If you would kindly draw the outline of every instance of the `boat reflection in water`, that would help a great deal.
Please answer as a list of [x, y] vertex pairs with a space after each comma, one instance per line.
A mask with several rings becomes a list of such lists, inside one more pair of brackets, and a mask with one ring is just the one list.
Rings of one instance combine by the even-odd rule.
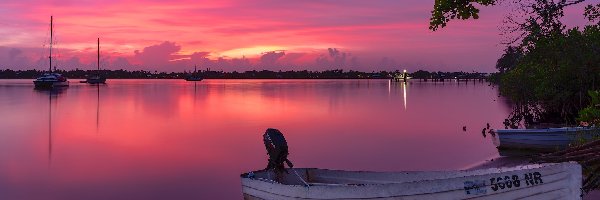
[[36, 90], [39, 94], [48, 96], [48, 165], [50, 166], [52, 159], [52, 152], [53, 148], [52, 146], [53, 142], [52, 141], [53, 137], [52, 130], [53, 121], [52, 120], [53, 112], [52, 106], [53, 108], [53, 101], [56, 102], [60, 95], [64, 92], [64, 88], [51, 88], [53, 89], [45, 90]]

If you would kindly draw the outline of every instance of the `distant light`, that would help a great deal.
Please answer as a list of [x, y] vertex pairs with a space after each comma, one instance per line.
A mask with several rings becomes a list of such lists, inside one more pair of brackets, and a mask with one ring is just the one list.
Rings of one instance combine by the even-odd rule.
[[403, 72], [406, 73], [407, 71], [408, 70], [404, 69]]

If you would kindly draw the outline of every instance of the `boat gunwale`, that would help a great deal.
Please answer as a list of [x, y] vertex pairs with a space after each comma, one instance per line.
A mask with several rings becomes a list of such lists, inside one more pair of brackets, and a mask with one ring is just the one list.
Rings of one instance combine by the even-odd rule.
[[[365, 188], [366, 190], [377, 189], [378, 186], [386, 186], [387, 190], [391, 187], [410, 187], [411, 184], [424, 185], [440, 180], [455, 182], [461, 182], [461, 179], [470, 177], [474, 180], [483, 177], [489, 177], [490, 175], [508, 173], [515, 170], [499, 171], [495, 173], [488, 173], [484, 174], [460, 176], [445, 178], [413, 181], [397, 183], [360, 184], [318, 185], [308, 186], [293, 184], [292, 185], [284, 184], [271, 180], [263, 181], [253, 178], [242, 177], [242, 190], [244, 194], [266, 193], [270, 196], [277, 196], [292, 199], [375, 199], [433, 195], [456, 194], [464, 189], [461, 187], [442, 187], [430, 192], [426, 190], [420, 190], [404, 193], [405, 192], [395, 193], [397, 192], [388, 193], [389, 196], [359, 196], [353, 197], [345, 196], [332, 196], [319, 198], [312, 195], [304, 196], [296, 196], [298, 192], [286, 193], [268, 191], [274, 187], [289, 188], [291, 191], [305, 188], [309, 191], [311, 187], [323, 189], [316, 189], [322, 192], [329, 190], [337, 190], [346, 187], [357, 188]], [[496, 195], [508, 195], [515, 192], [522, 195], [527, 194], [527, 190], [540, 187], [545, 188], [546, 192], [532, 194], [524, 197], [531, 197], [544, 194], [550, 192], [564, 190], [572, 195], [581, 191], [568, 184], [565, 186], [556, 185], [565, 182], [569, 183], [576, 179], [581, 179], [581, 177], [577, 178], [578, 174], [573, 174], [573, 167], [577, 167], [582, 168], [577, 163], [571, 162], [563, 163], [531, 164], [538, 167], [525, 168], [520, 170], [535, 170], [541, 167], [553, 167], [547, 169], [549, 173], [544, 173], [544, 176], [550, 178], [541, 184], [528, 185], [524, 187], [515, 188], [493, 192], [474, 195], [466, 199], [486, 198]], [[516, 169], [530, 165], [504, 168], [491, 168], [479, 170], [455, 170], [458, 171], [485, 171], [503, 169]], [[259, 181], [264, 183], [255, 186], [251, 183], [254, 181]], [[492, 186], [485, 183], [484, 189]], [[547, 190], [548, 187], [557, 189], [553, 189]], [[272, 183], [274, 186], [267, 186]]]
[[575, 133], [580, 132], [599, 131], [600, 133], [600, 128], [598, 127], [588, 127], [578, 126], [576, 127], [567, 127], [555, 128], [533, 129], [499, 129], [495, 130], [496, 133], [501, 134], [526, 134], [537, 133], [541, 134], [550, 133]]
[[[366, 197], [348, 198], [346, 197], [342, 199], [376, 199], [389, 198], [404, 197], [422, 195], [429, 195], [433, 194], [453, 192], [462, 190], [464, 189], [455, 189], [451, 190], [425, 193], [413, 194], [405, 194], [389, 196], [373, 197]], [[493, 195], [503, 194], [504, 193], [513, 192], [521, 190], [530, 189], [534, 187], [541, 186], [542, 184], [538, 185], [534, 185], [510, 190], [505, 190], [497, 193], [491, 194], [487, 194], [478, 196], [474, 196], [466, 199], [472, 199], [481, 198]], [[263, 192], [268, 193], [274, 195], [288, 198], [305, 199], [317, 199], [315, 198], [307, 198], [297, 197], [286, 195], [279, 193], [271, 192], [252, 187], [246, 185], [242, 185], [243, 189], [244, 187]], [[330, 185], [333, 186], [341, 187], [352, 186], [356, 187], [365, 186], [377, 186], [375, 185], [364, 184], [366, 185]], [[544, 183], [543, 185], [547, 185], [558, 182], [563, 181], [569, 177], [565, 177], [562, 179], [556, 180], [549, 182]], [[557, 173], [551, 174], [549, 175], [555, 175], [559, 174], [568, 173], [566, 171], [562, 171]], [[287, 186], [300, 187], [307, 187], [300, 185], [289, 185]], [[526, 197], [530, 197], [538, 195], [543, 193], [536, 193]], [[559, 189], [548, 191], [549, 192], [560, 190], [564, 190], [566, 188], [559, 188]], [[334, 199], [329, 198], [330, 200], [341, 199], [343, 198], [332, 198]], [[309, 186], [312, 187], [318, 187], [322, 185], [316, 185], [317, 186]], [[433, 180], [425, 180], [428, 181], [435, 181]], [[324, 186], [331, 186], [329, 185], [323, 185]], [[489, 185], [483, 185], [486, 187]], [[277, 182], [272, 181], [276, 184]], [[410, 182], [404, 182], [407, 183], [412, 183]]]
[[[402, 173], [406, 174], [417, 173], [441, 173], [456, 172], [460, 173], [477, 172], [482, 172], [491, 171], [488, 173], [478, 173], [470, 175], [458, 176], [442, 178], [432, 179], [424, 179], [412, 181], [402, 182], [374, 183], [345, 184], [318, 183], [314, 186], [309, 182], [310, 187], [321, 186], [372, 186], [394, 184], [412, 183], [422, 181], [431, 181], [436, 180], [458, 178], [462, 178], [470, 176], [483, 176], [493, 174], [505, 173], [514, 171], [538, 169], [551, 166], [560, 165], [564, 163], [542, 163], [544, 164], [531, 164], [511, 167], [491, 168], [484, 169], [466, 170], [457, 170], [423, 171], [396, 171], [398, 172], [391, 171], [387, 172], [363, 171], [351, 171], [331, 169], [311, 168], [292, 168], [295, 169], [299, 169], [308, 171], [309, 170], [318, 170], [327, 171], [342, 172], [359, 173], [363, 172], [370, 173], [391, 173], [395, 174]], [[287, 184], [281, 183], [271, 179], [259, 178], [254, 177], [252, 178], [248, 177], [248, 173], [244, 173], [239, 176], [243, 179], [254, 180], [275, 184], [287, 186], [295, 186], [306, 187], [305, 185], [295, 184]], [[253, 173], [260, 172], [265, 172], [261, 170], [259, 171], [252, 171]], [[574, 162], [565, 162], [565, 163], [578, 164]], [[493, 170], [500, 170], [498, 171], [492, 171]]]

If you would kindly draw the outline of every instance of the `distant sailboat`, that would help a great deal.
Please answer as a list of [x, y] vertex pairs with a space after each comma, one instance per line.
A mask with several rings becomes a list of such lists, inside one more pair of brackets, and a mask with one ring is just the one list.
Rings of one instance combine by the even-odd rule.
[[194, 73], [193, 73], [185, 78], [186, 81], [200, 81], [204, 79], [199, 75], [198, 76], [197, 69], [197, 68], [195, 65], [195, 68]]
[[89, 77], [86, 80], [87, 83], [92, 84], [105, 84], [106, 80], [106, 78], [101, 76], [100, 73], [100, 64], [99, 66], [100, 58], [100, 54], [99, 37], [98, 39], [98, 43], [97, 64], [97, 74]]
[[52, 56], [53, 34], [53, 18], [51, 15], [50, 26], [50, 42], [49, 69], [48, 73], [44, 73], [44, 74], [33, 81], [36, 89], [50, 89], [60, 87], [64, 87], [69, 86], [69, 82], [68, 82], [67, 78], [58, 73], [53, 73], [52, 70]]

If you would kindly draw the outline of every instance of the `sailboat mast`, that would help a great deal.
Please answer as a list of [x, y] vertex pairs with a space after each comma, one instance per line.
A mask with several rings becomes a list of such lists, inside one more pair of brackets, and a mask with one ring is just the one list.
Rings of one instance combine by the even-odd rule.
[[50, 49], [49, 54], [50, 52], [49, 59], [49, 71], [51, 74], [52, 70], [52, 51], [53, 39], [52, 41], [53, 37], [53, 16], [51, 16], [50, 27]]

